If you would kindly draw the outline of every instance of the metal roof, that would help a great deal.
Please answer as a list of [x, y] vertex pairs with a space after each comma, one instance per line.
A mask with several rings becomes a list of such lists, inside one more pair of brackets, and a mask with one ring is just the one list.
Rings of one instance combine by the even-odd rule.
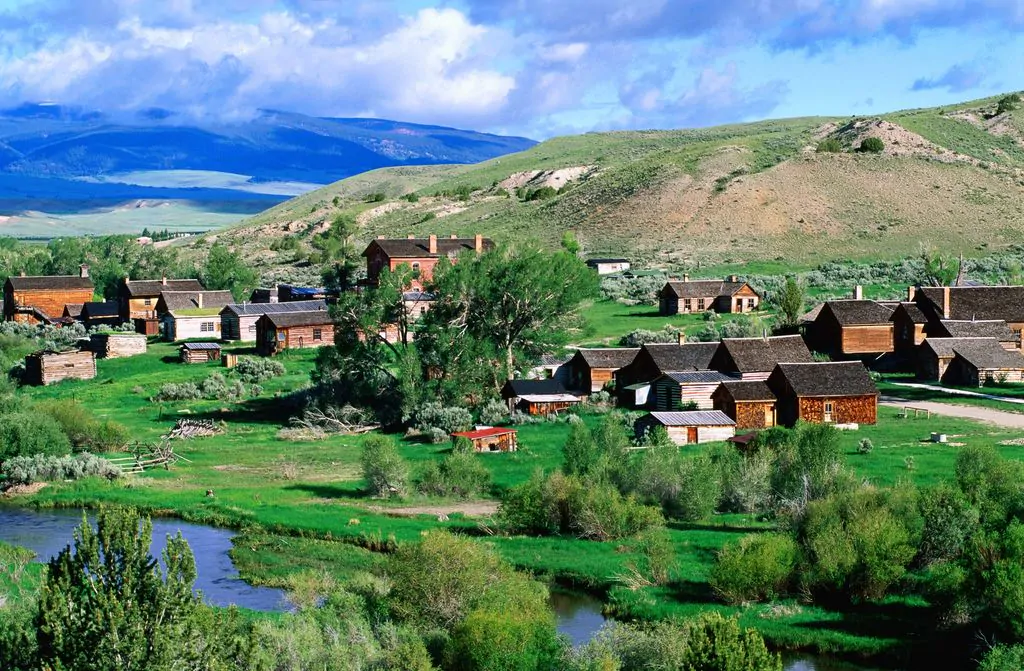
[[561, 394], [528, 394], [520, 396], [521, 399], [531, 403], [569, 402], [580, 402], [579, 397], [571, 394], [563, 393]]
[[181, 345], [182, 348], [189, 350], [221, 350], [221, 345], [217, 343], [207, 342], [186, 342]]
[[651, 412], [650, 416], [663, 425], [668, 426], [735, 426], [735, 421], [719, 410], [699, 410], [697, 411], [662, 412]]
[[306, 301], [295, 301], [280, 303], [253, 303], [231, 304], [225, 306], [221, 313], [229, 312], [239, 316], [256, 316], [273, 313], [277, 314], [295, 312], [305, 312], [328, 309], [325, 299]]
[[730, 380], [735, 380], [734, 377], [715, 371], [673, 371], [665, 373], [663, 377], [668, 378], [680, 384], [702, 384], [719, 383]]

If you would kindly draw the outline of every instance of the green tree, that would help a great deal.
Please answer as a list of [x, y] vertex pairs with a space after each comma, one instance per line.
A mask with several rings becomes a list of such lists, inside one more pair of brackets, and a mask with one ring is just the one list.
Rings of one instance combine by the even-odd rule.
[[1021, 99], [1019, 94], [1011, 94], [1003, 97], [998, 101], [995, 113], [997, 116], [1017, 109]]
[[563, 250], [567, 253], [574, 256], [578, 256], [581, 250], [581, 246], [576, 236], [573, 231], [569, 230], [564, 232], [560, 243]]
[[42, 455], [62, 456], [70, 453], [72, 448], [70, 441], [55, 419], [47, 414], [32, 412], [15, 412], [0, 417], [0, 464], [12, 457]]
[[335, 292], [345, 292], [355, 288], [360, 267], [360, 252], [355, 243], [354, 236], [358, 226], [354, 217], [346, 214], [340, 214], [335, 217], [327, 231], [320, 234], [312, 240], [313, 246], [320, 251], [324, 266], [322, 274], [325, 287]]
[[805, 291], [802, 285], [798, 283], [794, 277], [788, 276], [782, 290], [777, 299], [776, 304], [784, 318], [784, 326], [792, 326], [796, 324], [803, 313], [805, 300]]
[[393, 440], [384, 435], [374, 434], [367, 437], [364, 443], [361, 459], [362, 473], [371, 493], [381, 497], [400, 496], [404, 493], [408, 477], [408, 467], [405, 461], [401, 456]]
[[594, 469], [598, 462], [600, 455], [594, 436], [588, 426], [582, 422], [571, 424], [569, 435], [563, 448], [563, 463], [562, 470], [568, 475], [587, 475]]
[[74, 542], [50, 561], [40, 595], [36, 624], [40, 661], [43, 668], [89, 671], [201, 668], [194, 656], [212, 651], [194, 641], [208, 635], [196, 629], [196, 616], [202, 605], [192, 589], [196, 575], [192, 552], [180, 535], [168, 539], [163, 555], [164, 570], [149, 553], [153, 525], [132, 510], [99, 510], [95, 532], [86, 520], [75, 532]]
[[216, 243], [210, 248], [206, 263], [201, 274], [201, 280], [206, 288], [212, 290], [230, 290], [237, 301], [249, 294], [256, 286], [258, 279], [256, 272], [244, 261], [239, 253], [232, 250], [222, 243]]
[[818, 143], [816, 150], [817, 153], [841, 153], [843, 150], [843, 144], [836, 138], [826, 138]]

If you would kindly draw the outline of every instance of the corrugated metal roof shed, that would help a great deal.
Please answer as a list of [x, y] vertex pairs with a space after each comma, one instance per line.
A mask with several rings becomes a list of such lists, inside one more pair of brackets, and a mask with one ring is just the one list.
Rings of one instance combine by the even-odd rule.
[[699, 410], [697, 411], [663, 412], [653, 412], [649, 414], [660, 423], [666, 426], [733, 426], [736, 422], [719, 410]]

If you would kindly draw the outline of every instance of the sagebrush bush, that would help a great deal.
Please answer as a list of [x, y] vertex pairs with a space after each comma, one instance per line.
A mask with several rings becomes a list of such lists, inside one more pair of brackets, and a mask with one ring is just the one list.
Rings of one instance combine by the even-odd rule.
[[479, 407], [478, 412], [480, 424], [489, 425], [498, 425], [509, 420], [509, 412], [507, 406], [501, 400], [495, 399], [490, 399]]
[[76, 455], [58, 456], [39, 454], [32, 456], [22, 456], [9, 459], [0, 466], [0, 473], [3, 477], [3, 486], [25, 485], [37, 482], [47, 482], [75, 480], [85, 477], [98, 476], [113, 480], [121, 475], [121, 470], [108, 461], [88, 453], [81, 453]]
[[843, 144], [836, 138], [826, 138], [818, 143], [816, 150], [817, 153], [839, 153], [843, 152]]
[[439, 402], [434, 401], [423, 404], [415, 410], [415, 427], [426, 434], [435, 428], [444, 432], [446, 436], [458, 431], [469, 430], [473, 425], [473, 417], [471, 412], [464, 408], [456, 406], [446, 406]]
[[258, 385], [247, 386], [241, 379], [229, 380], [220, 372], [212, 374], [198, 385], [192, 382], [170, 383], [163, 385], [158, 393], [152, 400], [156, 402], [169, 402], [205, 399], [209, 400], [230, 401], [238, 401], [250, 394], [254, 396], [261, 394], [263, 389]]
[[885, 149], [884, 141], [876, 137], [868, 137], [863, 140], [859, 146], [857, 151], [863, 153], [880, 153]]
[[719, 552], [717, 560], [708, 577], [710, 586], [720, 598], [729, 603], [736, 604], [749, 601], [762, 601], [775, 599], [785, 594], [799, 558], [797, 545], [789, 536], [771, 533], [763, 533], [745, 536], [737, 541], [726, 544]]
[[259, 384], [273, 378], [284, 375], [286, 370], [283, 364], [276, 360], [265, 357], [240, 357], [232, 371], [244, 382], [251, 384]]
[[198, 386], [191, 382], [186, 382], [182, 383], [166, 383], [160, 389], [154, 400], [158, 402], [166, 402], [188, 400], [197, 400], [201, 398], [201, 393]]
[[418, 490], [425, 495], [446, 497], [469, 498], [484, 494], [491, 486], [491, 473], [474, 453], [451, 453], [439, 463], [430, 461], [421, 471], [418, 484]]

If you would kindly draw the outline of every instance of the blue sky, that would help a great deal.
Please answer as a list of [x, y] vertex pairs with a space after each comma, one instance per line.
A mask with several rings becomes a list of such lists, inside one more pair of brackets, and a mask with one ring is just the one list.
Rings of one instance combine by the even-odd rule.
[[537, 137], [607, 129], [692, 127], [775, 117], [826, 114], [864, 114], [951, 103], [1024, 88], [1024, 0], [449, 0], [0, 0], [0, 106], [29, 101], [54, 101], [117, 113], [157, 107], [173, 110], [178, 118], [203, 117], [231, 120], [247, 117], [262, 107], [326, 116], [373, 116]]

